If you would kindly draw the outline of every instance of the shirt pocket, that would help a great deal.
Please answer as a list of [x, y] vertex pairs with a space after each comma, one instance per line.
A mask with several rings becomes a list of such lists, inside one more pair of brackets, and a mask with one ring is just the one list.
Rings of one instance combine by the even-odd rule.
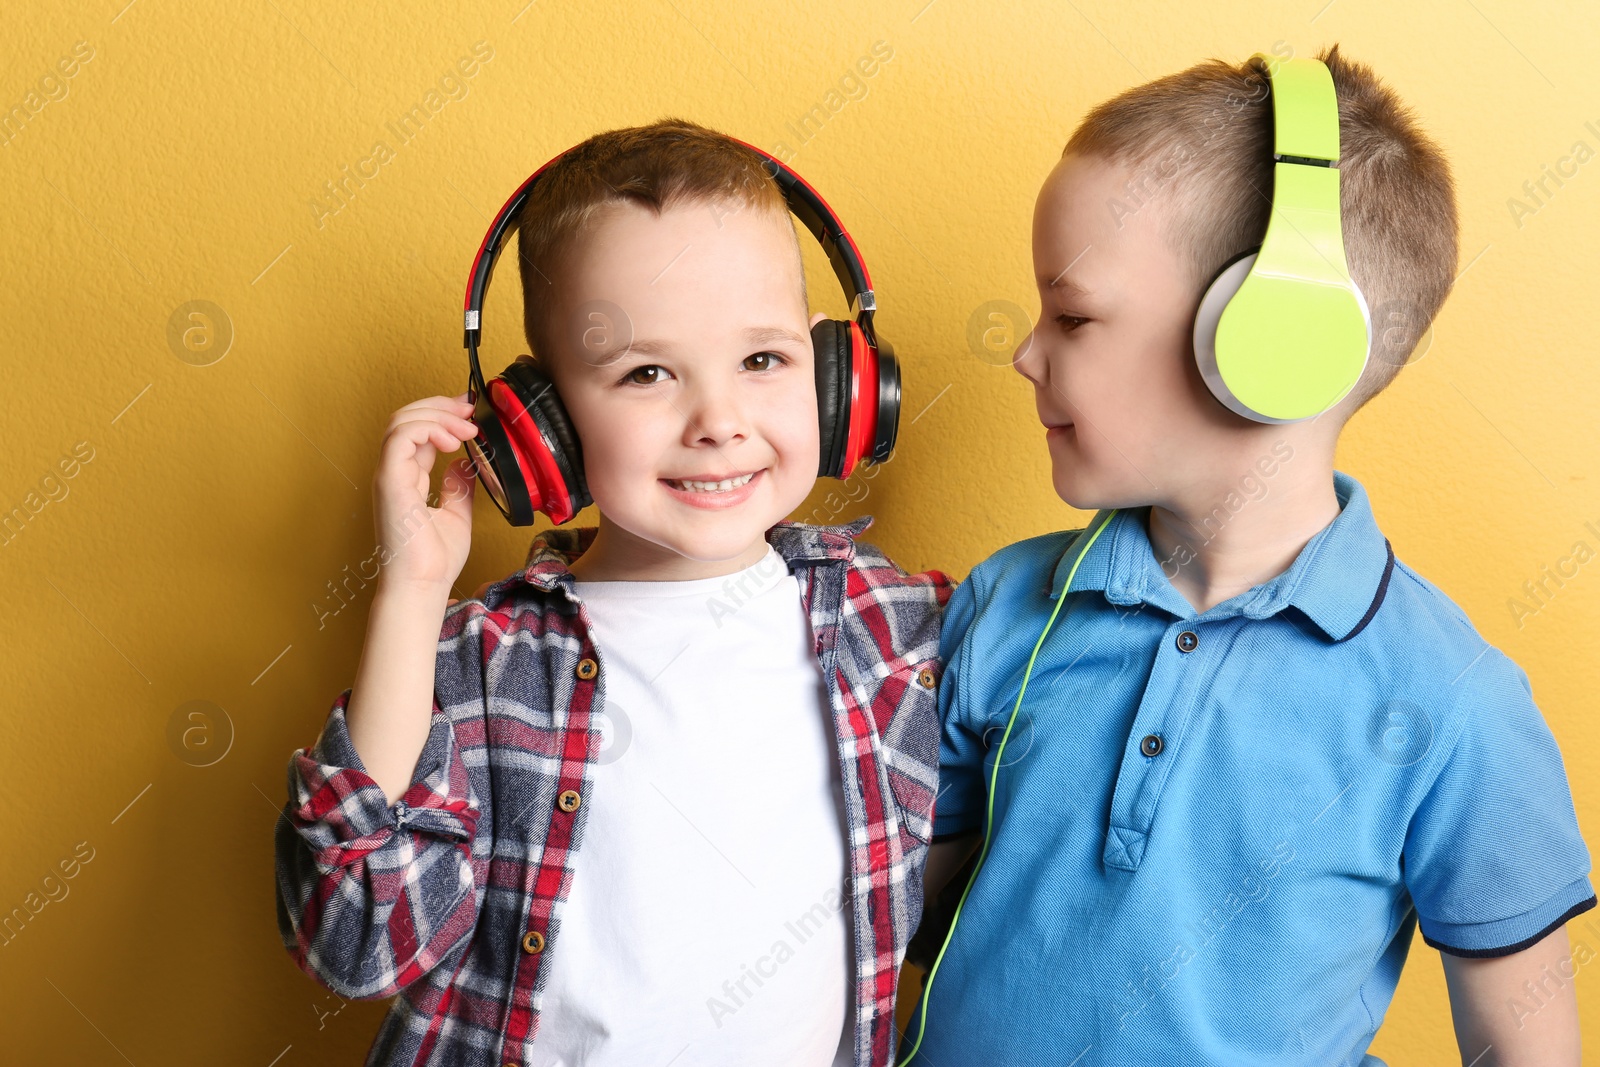
[[934, 809], [938, 788], [940, 726], [936, 690], [944, 665], [934, 657], [910, 665], [887, 676], [878, 699], [892, 708], [882, 738], [882, 749], [896, 818], [902, 857], [903, 889], [909, 920], [908, 930], [916, 929], [923, 909], [923, 877], [932, 831]]
[[884, 757], [898, 818], [902, 850], [920, 869], [932, 832], [932, 823], [938, 784], [940, 726], [936, 690], [944, 666], [937, 658], [916, 662], [887, 676], [879, 697], [893, 705], [883, 739]]

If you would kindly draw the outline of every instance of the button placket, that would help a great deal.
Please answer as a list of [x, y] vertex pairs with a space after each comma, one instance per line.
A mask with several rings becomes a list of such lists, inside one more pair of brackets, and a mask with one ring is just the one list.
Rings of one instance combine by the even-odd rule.
[[1160, 795], [1174, 766], [1175, 753], [1168, 751], [1168, 742], [1179, 735], [1193, 707], [1205, 674], [1205, 664], [1194, 656], [1201, 643], [1191, 621], [1175, 622], [1157, 646], [1147, 685], [1127, 735], [1113, 793], [1103, 856], [1105, 866], [1128, 871], [1137, 870], [1142, 860]]
[[[542, 963], [542, 954], [547, 946], [546, 936], [540, 930], [529, 930], [518, 940], [522, 954], [535, 958], [528, 961], [529, 973], [529, 988]], [[576, 812], [581, 805], [582, 797], [578, 789], [568, 788], [558, 792], [551, 818], [552, 824]], [[596, 658], [585, 655], [573, 666], [573, 673], [580, 687], [584, 685], [596, 686], [600, 668]], [[507, 1061], [508, 1067], [517, 1067], [516, 1061]], [[520, 987], [515, 991], [519, 994], [526, 991]]]
[[[599, 684], [596, 680], [600, 669], [597, 660], [591, 656], [583, 656], [574, 667], [574, 674], [580, 683]], [[576, 812], [581, 804], [581, 793], [577, 790], [570, 787], [559, 792], [556, 801], [556, 806], [559, 811], [568, 814]]]

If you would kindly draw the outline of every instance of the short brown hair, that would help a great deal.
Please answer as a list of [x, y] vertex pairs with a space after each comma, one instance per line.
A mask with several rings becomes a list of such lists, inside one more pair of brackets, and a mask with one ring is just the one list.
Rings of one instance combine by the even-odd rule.
[[537, 358], [547, 358], [549, 337], [544, 331], [543, 312], [552, 299], [553, 278], [559, 275], [560, 259], [605, 207], [629, 201], [658, 213], [682, 202], [729, 202], [787, 214], [786, 201], [764, 156], [720, 132], [684, 120], [667, 117], [649, 125], [610, 130], [588, 138], [551, 165], [532, 189], [519, 215], [518, 248], [523, 289], [525, 334]]
[[[1164, 216], [1166, 241], [1188, 266], [1198, 293], [1229, 259], [1262, 241], [1269, 220], [1273, 179], [1273, 112], [1266, 77], [1248, 63], [1234, 64], [1214, 59], [1123, 92], [1093, 109], [1070, 138], [1063, 152], [1098, 156], [1136, 170], [1127, 188], [1135, 203], [1119, 205], [1126, 214], [1139, 209], [1148, 197], [1171, 196]], [[1368, 66], [1340, 55], [1337, 43], [1315, 56], [1329, 68], [1337, 95], [1340, 130], [1340, 200], [1347, 265], [1368, 303], [1373, 327], [1372, 357], [1353, 392], [1352, 414], [1392, 381], [1450, 292], [1458, 258], [1458, 221], [1453, 179], [1443, 151], [1423, 133], [1411, 112]]]

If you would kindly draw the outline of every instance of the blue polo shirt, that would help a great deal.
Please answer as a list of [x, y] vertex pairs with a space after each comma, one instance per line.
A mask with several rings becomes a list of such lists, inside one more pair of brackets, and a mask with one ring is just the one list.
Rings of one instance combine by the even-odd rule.
[[[1333, 473], [1341, 514], [1307, 543], [1286, 572], [1198, 615], [1171, 584], [1147, 537], [1148, 507], [1118, 511], [1085, 556], [1036, 664], [998, 773], [989, 852], [937, 972], [916, 1063], [924, 1067], [1074, 1064], [1376, 1065], [1366, 1050], [1386, 1011], [1417, 925], [1431, 946], [1464, 957], [1517, 952], [1596, 903], [1561, 756], [1519, 666], [1485, 642], [1450, 598], [1395, 557], [1356, 479]], [[982, 831], [990, 770], [1029, 657], [1077, 554], [1079, 530], [1020, 541], [979, 564], [950, 600], [943, 632], [941, 785], [934, 834]], [[902, 1055], [916, 1041], [920, 1004], [902, 1042]]]

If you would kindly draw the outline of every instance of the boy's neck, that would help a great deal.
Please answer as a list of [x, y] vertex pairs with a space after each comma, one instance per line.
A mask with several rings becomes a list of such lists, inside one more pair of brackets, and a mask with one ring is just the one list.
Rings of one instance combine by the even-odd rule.
[[589, 548], [570, 565], [571, 572], [578, 581], [686, 581], [732, 574], [755, 564], [764, 557], [769, 547], [764, 538], [755, 540], [732, 558], [706, 561], [687, 557], [667, 547], [640, 537], [610, 521], [602, 512], [595, 536]]
[[[1338, 517], [1341, 508], [1333, 486], [1332, 454], [1299, 461], [1267, 482], [1267, 493], [1259, 499], [1249, 498], [1236, 484], [1201, 488], [1169, 506], [1153, 504], [1149, 511], [1148, 537], [1170, 583], [1200, 614], [1287, 571], [1309, 540]], [[1245, 502], [1235, 513], [1225, 503], [1231, 491]]]

